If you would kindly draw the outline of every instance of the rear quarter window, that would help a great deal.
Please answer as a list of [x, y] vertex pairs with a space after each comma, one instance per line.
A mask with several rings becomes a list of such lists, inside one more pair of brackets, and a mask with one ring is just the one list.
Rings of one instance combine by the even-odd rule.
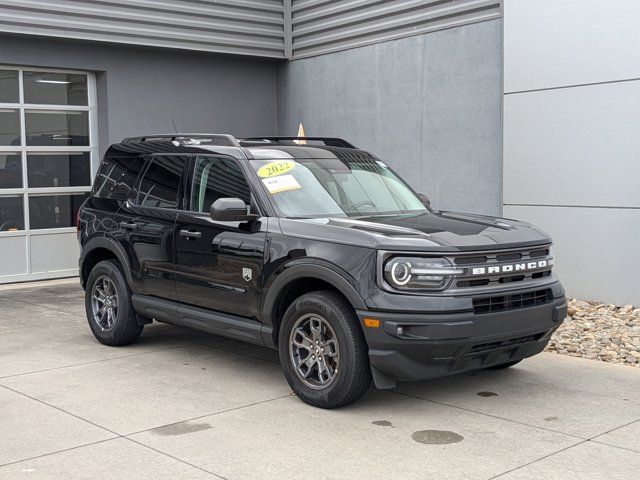
[[113, 198], [112, 194], [114, 187], [118, 184], [124, 184], [133, 189], [136, 181], [145, 162], [143, 157], [139, 155], [131, 155], [115, 154], [108, 151], [101, 164], [94, 183], [93, 196], [100, 198]]
[[182, 182], [189, 159], [187, 156], [175, 155], [154, 155], [153, 159], [144, 173], [140, 181], [137, 194], [137, 204], [145, 207], [166, 208], [178, 208], [180, 201], [181, 188]]

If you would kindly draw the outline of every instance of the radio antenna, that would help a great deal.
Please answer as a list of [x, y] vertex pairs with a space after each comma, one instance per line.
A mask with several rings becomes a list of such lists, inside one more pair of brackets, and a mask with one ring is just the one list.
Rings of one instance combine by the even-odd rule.
[[171, 119], [170, 117], [175, 133], [178, 134], [179, 132], [177, 128], [174, 120], [172, 116]]

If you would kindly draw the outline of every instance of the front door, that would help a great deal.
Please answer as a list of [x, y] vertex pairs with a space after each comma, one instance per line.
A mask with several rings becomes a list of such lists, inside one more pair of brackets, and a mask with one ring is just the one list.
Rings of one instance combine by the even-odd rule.
[[250, 318], [258, 316], [260, 301], [261, 278], [265, 252], [266, 224], [260, 221], [250, 222], [216, 222], [209, 217], [210, 205], [218, 198], [239, 198], [250, 205], [251, 195], [249, 185], [238, 162], [231, 158], [208, 155], [199, 155], [193, 158], [192, 175], [184, 210], [178, 213], [175, 231], [176, 259], [176, 289], [180, 303]]

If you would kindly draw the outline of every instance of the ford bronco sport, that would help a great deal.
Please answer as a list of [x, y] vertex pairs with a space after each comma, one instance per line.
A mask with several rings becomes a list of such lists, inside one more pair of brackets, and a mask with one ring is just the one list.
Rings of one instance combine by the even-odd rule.
[[78, 213], [78, 234], [82, 249], [79, 264], [89, 326], [98, 340], [107, 345], [124, 345], [135, 341], [152, 320], [193, 328], [277, 349], [286, 380], [300, 400], [325, 409], [345, 405], [363, 396], [372, 380], [378, 388], [392, 388], [397, 381], [417, 381], [483, 368], [505, 368], [542, 351], [567, 314], [564, 290], [552, 271], [553, 260], [549, 235], [530, 225], [516, 220], [432, 210], [426, 197], [413, 191], [385, 162], [339, 138], [279, 137], [237, 139], [230, 135], [176, 134], [129, 138], [109, 148], [98, 172], [92, 193]]

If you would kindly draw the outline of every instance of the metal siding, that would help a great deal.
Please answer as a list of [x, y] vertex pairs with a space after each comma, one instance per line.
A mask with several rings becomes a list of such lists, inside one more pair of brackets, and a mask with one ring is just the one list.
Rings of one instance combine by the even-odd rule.
[[292, 57], [299, 58], [313, 56], [428, 32], [501, 17], [501, 0], [412, 0], [380, 1], [358, 0], [333, 1], [321, 0], [292, 0]]
[[279, 58], [284, 58], [284, 21], [282, 0], [181, 0], [175, 1], [149, 0], [4, 0], [0, 4], [0, 32], [25, 34], [151, 46]]
[[469, 23], [501, 17], [501, 0], [406, 0], [384, 1], [354, 0], [334, 1], [318, 0], [15, 0], [3, 0], [0, 5], [0, 32], [119, 43], [279, 58], [302, 58], [462, 25]]

